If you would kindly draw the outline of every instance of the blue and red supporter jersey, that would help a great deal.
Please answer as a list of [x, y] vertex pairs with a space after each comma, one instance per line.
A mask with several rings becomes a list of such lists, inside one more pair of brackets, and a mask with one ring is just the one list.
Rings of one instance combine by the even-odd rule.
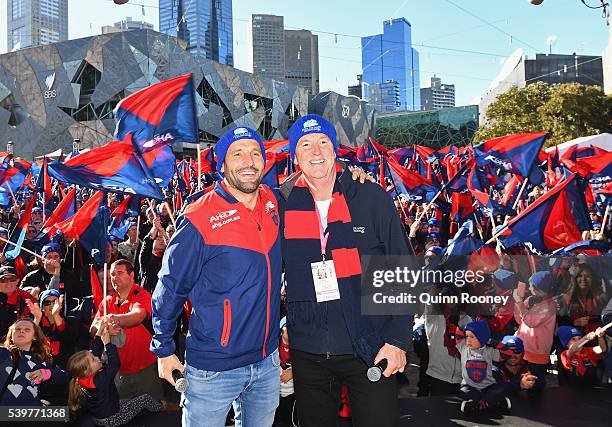
[[188, 297], [192, 307], [186, 346], [186, 360], [189, 365], [202, 370], [225, 371], [260, 361], [278, 348], [280, 301], [280, 282], [282, 263], [279, 233], [279, 217], [277, 200], [270, 188], [261, 185], [255, 208], [251, 211], [227, 192], [222, 184], [217, 183], [215, 188], [187, 207], [165, 251], [157, 285], [153, 295], [153, 325], [155, 332], [150, 348], [159, 358], [174, 354], [175, 348], [172, 338], [178, 317]]

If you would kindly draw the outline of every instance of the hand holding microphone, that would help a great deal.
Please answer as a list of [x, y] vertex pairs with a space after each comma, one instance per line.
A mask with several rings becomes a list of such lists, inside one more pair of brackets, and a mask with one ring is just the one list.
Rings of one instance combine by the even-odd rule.
[[175, 382], [175, 386], [174, 387], [176, 391], [180, 393], [184, 393], [188, 388], [189, 384], [188, 380], [184, 377], [182, 372], [177, 369], [176, 369], [172, 371], [172, 377]]
[[374, 366], [369, 368], [367, 371], [367, 376], [368, 380], [372, 382], [376, 382], [380, 380], [382, 377], [384, 371], [386, 370], [387, 366], [387, 359], [382, 359], [379, 363]]
[[164, 379], [170, 383], [178, 391], [182, 393], [188, 388], [188, 381], [183, 376], [185, 368], [181, 363], [176, 355], [172, 354], [172, 355], [158, 359], [158, 373], [159, 377]]
[[375, 358], [374, 363], [375, 365], [368, 369], [367, 374], [368, 379], [373, 382], [379, 381], [383, 376], [388, 377], [398, 372], [403, 372], [407, 361], [405, 351], [391, 344], [385, 343], [381, 348]]

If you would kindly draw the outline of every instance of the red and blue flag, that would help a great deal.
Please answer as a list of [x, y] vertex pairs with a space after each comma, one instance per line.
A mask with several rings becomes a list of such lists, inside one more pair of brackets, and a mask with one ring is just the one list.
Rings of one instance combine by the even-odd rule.
[[509, 248], [517, 244], [522, 243], [534, 253], [549, 253], [557, 249], [562, 248], [582, 240], [581, 232], [592, 228], [584, 193], [584, 189], [577, 176], [573, 174], [541, 197], [508, 223], [507, 228], [498, 238], [505, 248]]
[[28, 226], [31, 221], [32, 212], [36, 198], [32, 197], [26, 204], [24, 209], [9, 237], [10, 243], [5, 244], [4, 255], [7, 260], [15, 260], [19, 255], [24, 241]]
[[538, 133], [524, 133], [508, 135], [492, 139], [473, 147], [474, 155], [476, 161], [481, 167], [491, 163], [497, 168], [502, 168], [524, 177], [528, 177], [534, 162], [538, 159], [538, 155], [548, 135], [545, 131]]
[[118, 103], [115, 110], [115, 114], [117, 122], [115, 133], [116, 139], [123, 140], [130, 132], [141, 153], [163, 145], [170, 145], [176, 141], [198, 143], [198, 128], [195, 104], [193, 79], [191, 73], [154, 84], [135, 93], [125, 98]]
[[[56, 224], [55, 227], [64, 235], [78, 241], [83, 248], [90, 254], [95, 254], [95, 261], [99, 264], [103, 264], [107, 242], [106, 233], [109, 221], [110, 214], [108, 206], [106, 206], [106, 199], [104, 191], [98, 191], [83, 204], [76, 214], [64, 221]], [[74, 159], [81, 157], [86, 154], [82, 154]]]
[[[164, 197], [151, 172], [145, 163], [146, 160], [137, 155], [129, 134], [124, 141], [113, 141], [103, 146], [95, 148], [63, 163], [56, 161], [49, 164], [48, 170], [50, 175], [60, 181], [74, 184], [85, 187], [117, 193], [139, 195], [160, 200]], [[174, 163], [169, 171], [174, 172]]]

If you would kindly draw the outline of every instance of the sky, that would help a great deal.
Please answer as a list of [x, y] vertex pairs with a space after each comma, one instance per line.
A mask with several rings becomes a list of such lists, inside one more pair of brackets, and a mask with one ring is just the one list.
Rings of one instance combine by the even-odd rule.
[[[306, 2], [293, 2], [285, 0], [241, 0], [233, 2], [235, 67], [249, 72], [247, 38], [248, 20], [252, 13], [283, 15], [286, 29], [308, 29], [319, 36], [320, 91], [332, 90], [347, 95], [347, 85], [356, 84], [356, 75], [361, 73], [360, 37], [382, 33], [383, 21], [404, 16], [411, 24], [414, 47], [420, 52], [420, 75], [421, 87], [429, 87], [429, 79], [434, 74], [442, 79], [443, 83], [456, 85], [456, 105], [469, 105], [483, 95], [500, 70], [502, 62], [517, 49], [522, 48], [526, 54], [545, 53], [550, 48], [545, 41], [552, 36], [556, 40], [552, 47], [552, 53], [600, 55], [608, 43], [609, 29], [600, 10], [587, 9], [579, 0], [546, 0], [539, 6], [532, 5], [526, 0], [382, 0], [375, 1], [323, 0], [310, 0]], [[144, 20], [154, 24], [158, 29], [158, 0], [131, 0], [127, 5], [116, 5], [110, 0], [69, 0], [69, 35], [71, 39], [100, 34], [100, 28], [130, 16], [135, 20]], [[6, 52], [6, 0], [0, 0], [0, 52]], [[592, 5], [598, 5], [600, 0], [585, 0]]]

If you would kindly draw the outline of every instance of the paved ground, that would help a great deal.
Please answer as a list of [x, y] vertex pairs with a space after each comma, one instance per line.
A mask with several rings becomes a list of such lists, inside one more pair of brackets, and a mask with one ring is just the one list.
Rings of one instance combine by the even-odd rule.
[[[408, 373], [409, 384], [402, 386], [400, 390], [400, 426], [508, 426], [513, 427], [572, 426], [588, 427], [612, 425], [612, 388], [580, 389], [572, 389], [568, 387], [559, 387], [555, 375], [548, 375], [547, 380], [547, 389], [542, 398], [536, 402], [521, 398], [513, 398], [513, 408], [509, 413], [493, 412], [471, 416], [464, 416], [459, 409], [459, 399], [455, 397], [415, 398], [418, 372], [418, 360], [412, 361]], [[135, 427], [167, 427], [180, 426], [180, 412], [167, 412], [159, 414], [142, 415], [129, 425]], [[350, 422], [345, 420], [339, 426], [350, 427]]]

